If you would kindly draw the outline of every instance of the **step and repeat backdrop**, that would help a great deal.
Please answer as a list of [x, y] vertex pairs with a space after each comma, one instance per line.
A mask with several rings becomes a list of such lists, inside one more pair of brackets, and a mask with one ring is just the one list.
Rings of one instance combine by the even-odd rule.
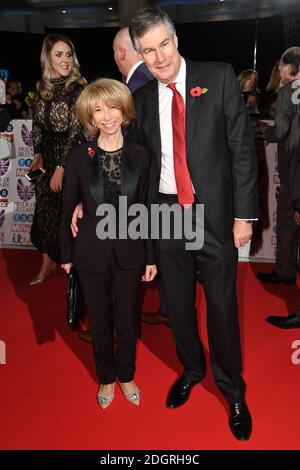
[[[259, 205], [259, 220], [254, 224], [254, 228], [252, 240], [239, 251], [239, 260], [248, 260], [249, 258], [262, 262], [269, 261], [274, 262], [276, 254], [276, 213], [277, 201], [280, 184], [278, 169], [277, 144], [265, 144], [264, 140], [261, 138], [256, 141], [256, 150], [258, 162], [258, 183]], [[273, 124], [273, 121], [263, 121], [269, 124]]]
[[29, 182], [24, 176], [30, 166], [33, 156], [32, 133], [32, 120], [14, 120], [9, 125], [5, 133], [1, 133], [0, 144], [0, 247], [27, 247], [31, 246], [30, 235], [30, 227], [32, 222], [35, 205], [35, 188], [34, 184]]
[[[1, 133], [0, 142], [0, 248], [9, 248], [18, 247], [27, 248], [32, 247], [30, 239], [30, 231], [35, 205], [35, 184], [24, 178], [33, 157], [32, 132], [32, 120], [13, 120], [5, 132]], [[250, 258], [259, 261], [274, 261], [276, 250], [276, 209], [279, 180], [277, 164], [277, 144], [265, 145], [262, 139], [256, 142], [259, 174], [259, 195], [260, 219], [255, 225], [253, 239], [246, 246], [239, 250], [239, 258], [246, 261]]]

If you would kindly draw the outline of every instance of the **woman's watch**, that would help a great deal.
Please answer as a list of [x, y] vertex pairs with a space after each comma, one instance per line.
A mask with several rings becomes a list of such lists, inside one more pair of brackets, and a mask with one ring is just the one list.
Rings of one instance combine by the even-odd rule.
[[64, 166], [62, 165], [56, 165], [56, 168], [63, 168], [64, 170]]

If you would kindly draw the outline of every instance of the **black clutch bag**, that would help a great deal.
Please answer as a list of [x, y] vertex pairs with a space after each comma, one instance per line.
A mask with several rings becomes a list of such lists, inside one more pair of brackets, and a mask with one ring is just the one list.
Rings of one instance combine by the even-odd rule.
[[75, 329], [79, 326], [79, 324], [82, 314], [84, 302], [83, 296], [78, 275], [75, 268], [71, 266], [68, 276], [68, 281], [67, 304], [67, 322], [70, 328]]

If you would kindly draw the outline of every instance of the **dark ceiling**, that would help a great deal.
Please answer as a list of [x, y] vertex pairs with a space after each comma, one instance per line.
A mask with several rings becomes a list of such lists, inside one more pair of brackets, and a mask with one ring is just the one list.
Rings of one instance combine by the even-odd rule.
[[158, 0], [154, 1], [136, 0], [47, 0], [0, 0], [0, 31], [21, 31], [42, 33], [48, 28], [83, 28], [116, 27], [120, 25], [124, 11], [139, 9], [141, 5], [149, 4], [157, 5], [166, 10], [176, 23], [194, 23], [206, 21], [215, 21], [254, 18], [258, 13], [260, 17], [271, 16], [299, 8], [299, 0]]

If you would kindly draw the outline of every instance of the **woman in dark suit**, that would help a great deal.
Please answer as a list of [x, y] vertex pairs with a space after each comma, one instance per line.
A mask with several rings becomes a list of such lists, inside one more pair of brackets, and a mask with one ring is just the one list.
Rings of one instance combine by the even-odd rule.
[[[130, 92], [126, 86], [117, 81], [109, 79], [99, 79], [87, 86], [80, 95], [76, 104], [76, 115], [88, 132], [95, 136], [95, 140], [74, 148], [71, 152], [66, 170], [65, 190], [63, 216], [60, 235], [60, 242], [63, 267], [67, 273], [73, 264], [78, 273], [89, 315], [97, 374], [101, 384], [97, 396], [98, 403], [104, 409], [110, 405], [114, 397], [114, 384], [117, 379], [125, 396], [133, 404], [138, 405], [140, 401], [140, 392], [133, 380], [135, 367], [136, 344], [138, 333], [138, 300], [140, 280], [149, 282], [157, 275], [152, 248], [149, 242], [145, 248], [142, 238], [118, 237], [118, 230], [124, 225], [118, 222], [123, 214], [119, 197], [125, 195], [128, 207], [134, 203], [145, 203], [148, 177], [148, 157], [145, 149], [139, 145], [127, 142], [123, 135], [122, 131], [135, 116], [134, 104]], [[84, 217], [79, 221], [79, 232], [76, 238], [72, 237], [70, 226], [73, 209], [82, 200]], [[114, 353], [113, 332], [115, 328], [116, 334], [116, 348]], [[112, 302], [114, 292], [115, 309]]]

